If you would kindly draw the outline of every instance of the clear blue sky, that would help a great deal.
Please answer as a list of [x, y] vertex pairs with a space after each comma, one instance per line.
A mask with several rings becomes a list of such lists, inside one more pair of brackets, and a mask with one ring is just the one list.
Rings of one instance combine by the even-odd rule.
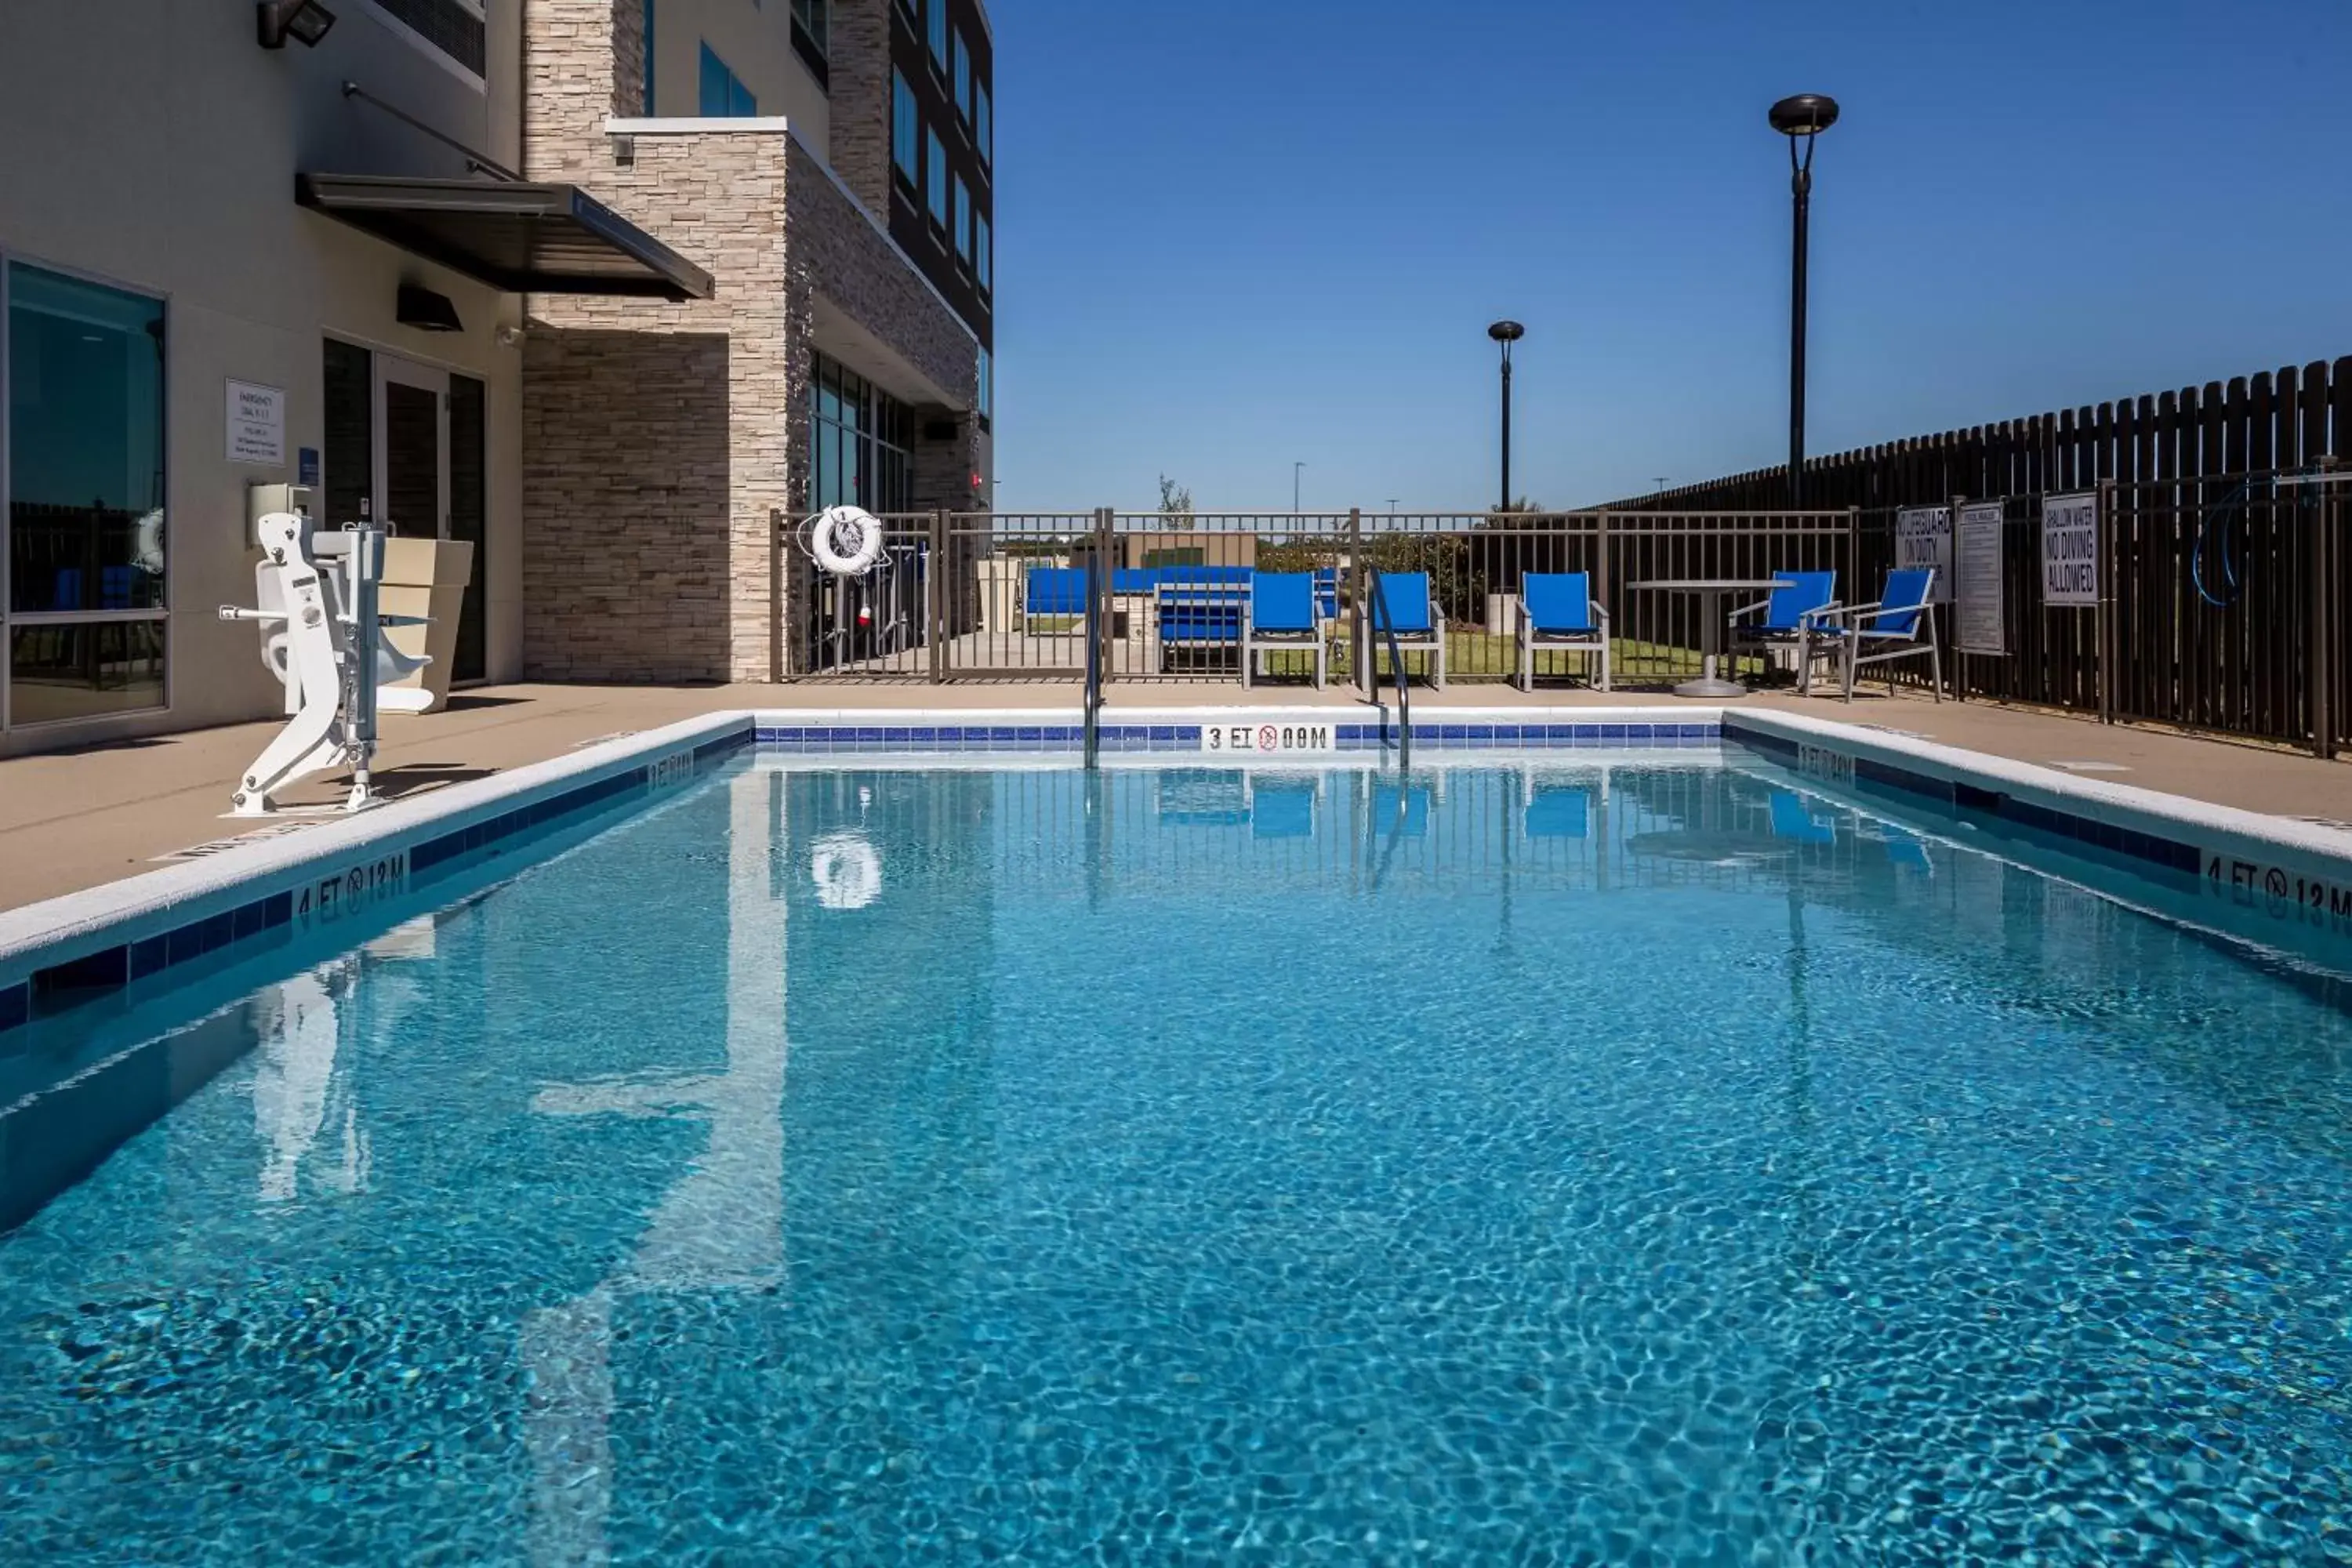
[[1785, 454], [1788, 156], [1763, 111], [1787, 92], [1829, 92], [1844, 110], [1816, 157], [1810, 449], [1817, 452], [2352, 352], [2352, 5], [2343, 0], [991, 0], [997, 46], [998, 500], [1001, 510], [1154, 504], [1162, 470], [1190, 485], [1202, 510], [1289, 505], [1293, 460], [1301, 460], [1307, 507], [1484, 507], [1496, 490], [1496, 363], [1486, 323], [1519, 318], [1514, 488], [1549, 505], [1577, 504], [1772, 463]]

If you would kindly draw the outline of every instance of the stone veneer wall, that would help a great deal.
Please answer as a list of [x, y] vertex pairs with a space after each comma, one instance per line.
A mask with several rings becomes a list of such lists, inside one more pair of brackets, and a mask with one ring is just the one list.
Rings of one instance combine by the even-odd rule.
[[891, 114], [891, 9], [899, 0], [834, 0], [828, 17], [828, 52], [830, 119], [826, 153], [831, 167], [868, 211], [887, 221], [889, 201]]
[[[607, 117], [640, 111], [642, 0], [528, 0], [525, 14], [525, 170], [530, 178], [574, 182], [713, 275], [713, 299], [682, 303], [599, 297], [531, 296], [524, 355], [524, 652], [526, 677], [621, 680], [762, 679], [769, 676], [772, 513], [795, 516], [807, 491], [807, 405], [815, 292], [821, 290], [966, 409], [977, 395], [973, 340], [803, 145], [772, 129], [635, 137], [625, 162], [603, 127]], [[969, 506], [972, 449], [964, 416], [957, 439], [918, 459], [920, 506]], [[787, 649], [799, 647], [803, 605], [786, 604]], [[952, 487], [938, 477], [953, 461]]]

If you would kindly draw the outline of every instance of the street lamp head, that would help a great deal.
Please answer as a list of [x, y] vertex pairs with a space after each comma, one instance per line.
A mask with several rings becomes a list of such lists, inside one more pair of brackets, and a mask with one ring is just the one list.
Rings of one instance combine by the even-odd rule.
[[1524, 336], [1525, 329], [1521, 324], [1512, 321], [1506, 320], [1494, 322], [1487, 330], [1489, 337], [1499, 342], [1506, 343], [1516, 342]]
[[1808, 93], [1785, 98], [1773, 104], [1769, 112], [1769, 121], [1775, 130], [1791, 137], [1814, 135], [1831, 127], [1838, 118], [1839, 107], [1834, 100], [1825, 95]]

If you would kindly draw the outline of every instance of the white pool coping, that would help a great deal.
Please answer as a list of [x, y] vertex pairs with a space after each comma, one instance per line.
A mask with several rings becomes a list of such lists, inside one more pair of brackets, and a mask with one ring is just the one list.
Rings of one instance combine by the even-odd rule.
[[[1080, 708], [1059, 705], [972, 710], [839, 709], [725, 710], [589, 745], [578, 751], [287, 834], [0, 912], [0, 989], [47, 967], [209, 915], [294, 880], [440, 836], [596, 780], [759, 730], [818, 727], [912, 728], [1080, 724]], [[1627, 708], [1451, 707], [1424, 710], [1414, 725], [1733, 724], [1847, 758], [1862, 758], [2192, 845], [2204, 856], [2245, 867], [2258, 886], [2273, 871], [2313, 879], [2352, 896], [2352, 832], [2242, 810], [1849, 724], [1769, 710], [1685, 703]], [[1106, 710], [1101, 721], [1111, 725], [1394, 723], [1393, 710], [1364, 706], [1246, 707], [1191, 704]], [[928, 761], [979, 768], [1067, 764], [1066, 756], [976, 750]], [[1383, 754], [1360, 752], [1252, 758], [1208, 753], [1218, 766], [1313, 767]], [[1162, 751], [1105, 753], [1120, 767], [1164, 765], [1191, 752]], [[1602, 759], [1601, 752], [1514, 752], [1570, 767]], [[1476, 762], [1481, 751], [1430, 748], [1416, 762]], [[856, 752], [812, 753], [809, 765], [839, 767]], [[875, 751], [875, 762], [898, 766], [914, 752]]]

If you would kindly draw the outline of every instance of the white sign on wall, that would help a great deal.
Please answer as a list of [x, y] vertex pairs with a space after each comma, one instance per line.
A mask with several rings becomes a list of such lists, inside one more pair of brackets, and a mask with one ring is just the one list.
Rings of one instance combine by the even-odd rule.
[[1951, 602], [1953, 567], [1951, 508], [1948, 507], [1906, 509], [1896, 512], [1895, 537], [1895, 564], [1897, 569], [1933, 568], [1932, 603]]
[[2056, 607], [2095, 607], [2099, 598], [2097, 544], [2097, 499], [2095, 493], [2084, 493], [2044, 498], [2042, 533], [2042, 567], [2044, 605]]
[[1962, 507], [1955, 530], [1955, 584], [1957, 643], [1961, 652], [1997, 655], [2006, 653], [2002, 590], [2002, 552], [2005, 508], [2001, 502], [1982, 502]]
[[231, 380], [226, 383], [226, 456], [230, 462], [281, 468], [285, 461], [285, 391], [278, 388]]

